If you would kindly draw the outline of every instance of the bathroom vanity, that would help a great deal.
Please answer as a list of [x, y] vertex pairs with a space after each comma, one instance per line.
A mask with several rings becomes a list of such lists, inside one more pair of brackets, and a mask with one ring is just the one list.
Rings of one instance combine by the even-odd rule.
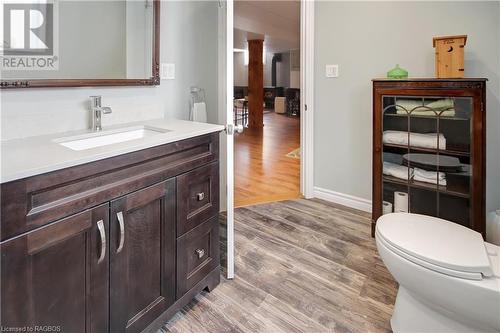
[[[62, 143], [93, 139], [93, 134], [79, 133], [63, 138], [52, 136], [15, 140], [2, 144], [1, 225], [1, 328], [46, 326], [60, 332], [130, 332], [155, 331], [203, 289], [212, 290], [219, 282], [220, 275], [218, 219], [219, 207], [219, 136], [222, 126], [181, 121], [168, 122], [161, 120], [132, 126], [161, 132], [139, 139], [89, 148], [76, 145], [71, 148]], [[116, 127], [109, 134], [122, 132]]]

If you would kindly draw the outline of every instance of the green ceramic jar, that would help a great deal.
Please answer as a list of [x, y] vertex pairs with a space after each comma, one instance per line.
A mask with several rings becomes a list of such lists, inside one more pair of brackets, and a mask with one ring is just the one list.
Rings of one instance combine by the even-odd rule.
[[395, 68], [391, 69], [387, 74], [387, 77], [393, 79], [403, 79], [408, 78], [408, 71], [399, 67], [399, 64], [397, 64]]

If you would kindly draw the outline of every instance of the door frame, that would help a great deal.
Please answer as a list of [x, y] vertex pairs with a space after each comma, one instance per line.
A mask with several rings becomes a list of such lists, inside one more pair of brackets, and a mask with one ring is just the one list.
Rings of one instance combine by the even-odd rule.
[[217, 0], [218, 7], [218, 106], [219, 104], [218, 118], [220, 123], [226, 126], [226, 131], [221, 133], [220, 148], [220, 207], [221, 211], [226, 211], [226, 279], [234, 279], [234, 137], [229, 128], [234, 126], [233, 119], [233, 78], [234, 74], [233, 61], [233, 30], [234, 4], [233, 0]]
[[[300, 191], [305, 198], [312, 198], [314, 194], [314, 124], [313, 120], [314, 104], [314, 14], [315, 0], [301, 0], [300, 21], [300, 97], [301, 101], [300, 110], [300, 136], [301, 155], [300, 170]], [[226, 126], [233, 125], [233, 87], [234, 83], [233, 52], [234, 6], [234, 0], [218, 0], [219, 9], [218, 30], [218, 64], [219, 68], [218, 73], [219, 90], [218, 97], [220, 122], [224, 121]], [[228, 279], [234, 279], [234, 161], [234, 152], [227, 160], [221, 159], [221, 175], [227, 175], [221, 181], [221, 191], [225, 194], [226, 201], [221, 203], [221, 210], [227, 209], [227, 260], [226, 275]], [[221, 143], [221, 155], [227, 156], [228, 151], [234, 151], [234, 143], [233, 136], [224, 134]]]
[[300, 180], [300, 190], [305, 198], [312, 198], [314, 195], [314, 96], [314, 28], [315, 0], [301, 0], [300, 23], [300, 97], [301, 101], [300, 110], [300, 129], [301, 133], [300, 140], [301, 155]]

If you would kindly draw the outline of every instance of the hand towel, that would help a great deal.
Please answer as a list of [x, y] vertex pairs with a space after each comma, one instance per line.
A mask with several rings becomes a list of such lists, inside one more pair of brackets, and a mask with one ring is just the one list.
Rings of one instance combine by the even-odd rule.
[[383, 164], [383, 174], [405, 180], [411, 179], [413, 176], [413, 170], [411, 167], [408, 171], [408, 167], [384, 161]]
[[446, 176], [444, 172], [427, 171], [419, 168], [414, 168], [413, 178], [415, 181], [419, 181], [433, 184], [437, 184], [439, 181], [439, 185], [445, 186], [447, 185]]
[[[431, 133], [417, 133], [401, 131], [393, 131], [389, 130], [383, 132], [383, 143], [392, 144], [404, 145], [408, 145], [415, 147], [438, 149], [438, 139], [439, 141], [439, 149], [446, 149], [446, 140], [443, 134]], [[410, 138], [409, 143], [408, 142], [408, 137]]]
[[203, 102], [197, 102], [199, 103], [194, 103], [192, 113], [192, 120], [198, 122], [202, 122], [206, 123], [207, 121], [207, 117], [206, 104]]

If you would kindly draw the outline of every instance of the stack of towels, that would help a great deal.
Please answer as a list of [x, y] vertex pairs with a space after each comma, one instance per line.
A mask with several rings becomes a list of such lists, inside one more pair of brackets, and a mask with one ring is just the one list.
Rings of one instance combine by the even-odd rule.
[[439, 133], [416, 133], [412, 132], [388, 130], [383, 132], [383, 143], [392, 144], [403, 145], [407, 145], [415, 147], [438, 149], [438, 142], [439, 144], [439, 149], [446, 150], [446, 139], [443, 134]]
[[411, 112], [411, 115], [424, 116], [432, 116], [451, 117], [455, 116], [455, 110], [454, 99], [450, 98], [444, 98], [439, 100], [429, 101], [423, 101], [408, 99], [396, 99], [395, 103], [396, 105], [396, 114], [407, 114]]
[[383, 174], [386, 175], [405, 180], [412, 180], [434, 184], [438, 184], [442, 186], [447, 186], [446, 177], [444, 172], [427, 171], [419, 168], [410, 168], [401, 165], [388, 162], [383, 162]]

